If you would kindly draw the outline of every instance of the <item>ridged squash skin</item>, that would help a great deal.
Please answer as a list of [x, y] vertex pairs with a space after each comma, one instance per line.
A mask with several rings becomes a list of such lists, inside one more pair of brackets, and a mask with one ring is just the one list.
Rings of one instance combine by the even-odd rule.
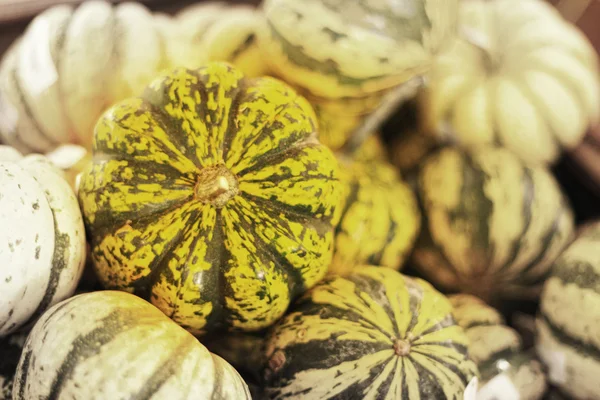
[[332, 152], [317, 141], [314, 113], [307, 102], [281, 81], [269, 77], [249, 79], [228, 63], [211, 63], [197, 70], [175, 69], [156, 79], [139, 98], [132, 98], [119, 103], [104, 114], [96, 127], [93, 164], [82, 173], [78, 195], [92, 243], [92, 255], [97, 273], [105, 287], [135, 292], [146, 298], [185, 328], [198, 334], [221, 327], [246, 330], [258, 330], [270, 325], [283, 314], [292, 299], [314, 285], [325, 275], [332, 258], [336, 207], [342, 202], [338, 164]]
[[67, 5], [53, 6], [36, 16], [28, 26], [25, 32], [6, 53], [0, 66], [0, 91], [2, 99], [0, 114], [4, 115], [4, 123], [0, 123], [0, 140], [17, 148], [24, 153], [34, 152], [45, 153], [64, 143], [77, 143], [90, 149], [94, 125], [101, 113], [114, 102], [130, 96], [142, 89], [166, 65], [163, 40], [154, 25], [151, 12], [139, 3], [127, 2], [114, 6], [106, 0], [84, 1], [77, 9]]
[[178, 326], [160, 311], [147, 302], [134, 295], [118, 291], [98, 291], [75, 296], [58, 304], [47, 311], [34, 327], [27, 339], [16, 372], [12, 400], [66, 398], [89, 399], [156, 399], [189, 400], [202, 398], [209, 399], [238, 400], [251, 399], [247, 386], [235, 369], [219, 357], [212, 354], [188, 332]]
[[565, 250], [554, 264], [550, 278], [546, 281], [540, 302], [537, 324], [536, 348], [539, 355], [548, 368], [548, 380], [574, 399], [588, 400], [600, 398], [600, 386], [597, 381], [600, 371], [600, 302], [597, 297], [600, 290], [599, 277], [600, 271], [600, 222], [596, 221], [583, 227], [577, 239]]
[[430, 107], [430, 124], [443, 141], [457, 142], [466, 147], [484, 144], [498, 144], [511, 150], [528, 162], [548, 164], [556, 160], [563, 149], [572, 149], [581, 141], [589, 125], [600, 122], [600, 84], [597, 54], [589, 41], [579, 29], [563, 19], [549, 2], [540, 0], [526, 0], [518, 2], [474, 0], [462, 2], [460, 6], [460, 35], [439, 54], [429, 74], [429, 98], [424, 107]]
[[303, 296], [283, 319], [274, 326], [266, 340], [267, 367], [265, 371], [266, 393], [269, 398], [278, 399], [412, 399], [462, 399], [468, 382], [477, 375], [476, 365], [467, 356], [467, 339], [462, 329], [456, 325], [451, 313], [452, 307], [446, 298], [425, 281], [404, 276], [391, 269], [364, 265], [360, 270], [347, 277], [329, 277]]
[[420, 229], [421, 216], [416, 197], [408, 185], [403, 182], [395, 169], [383, 160], [359, 161], [346, 161], [341, 159], [341, 179], [344, 190], [344, 201], [339, 222], [335, 231], [335, 250], [329, 273], [343, 275], [350, 273], [354, 268], [366, 264], [378, 265], [396, 269], [400, 269], [412, 249]]
[[334, 0], [312, 0], [299, 2], [294, 0], [265, 0], [262, 5], [266, 18], [265, 28], [260, 33], [260, 44], [271, 67], [287, 81], [305, 89], [316, 96], [326, 98], [362, 97], [397, 85], [427, 71], [430, 66], [433, 56], [451, 35], [455, 33], [458, 0], [412, 0], [399, 3], [384, 3], [375, 1], [345, 2]]
[[494, 309], [478, 298], [470, 295], [459, 294], [448, 297], [453, 307], [453, 315], [458, 325], [463, 328], [469, 340], [469, 356], [477, 365], [480, 373], [479, 390], [479, 395], [484, 398], [493, 398], [497, 400], [540, 400], [546, 391], [546, 380], [542, 364], [531, 354], [523, 350], [521, 337], [515, 330], [506, 325], [504, 318]]
[[197, 68], [208, 62], [223, 61], [231, 63], [243, 72], [246, 76], [255, 77], [266, 75], [268, 71], [267, 63], [258, 46], [257, 39], [257, 33], [264, 21], [263, 14], [252, 5], [239, 4], [234, 5], [218, 1], [206, 1], [185, 7], [173, 17], [163, 14], [156, 14], [155, 19], [168, 44], [166, 51], [169, 57], [169, 64], [176, 67]]
[[73, 294], [81, 276], [85, 260], [85, 230], [77, 199], [61, 171], [40, 155], [23, 156], [13, 148], [0, 145], [0, 294], [0, 338], [10, 334], [32, 322], [49, 307]]
[[418, 177], [418, 195], [424, 215], [424, 223], [412, 257], [415, 265], [428, 279], [446, 289], [474, 294], [491, 301], [499, 297], [525, 298], [538, 296], [543, 282], [548, 275], [551, 264], [572, 239], [575, 220], [568, 201], [553, 176], [544, 167], [526, 164], [510, 151], [500, 148], [483, 147], [468, 151], [457, 148], [445, 148], [427, 158], [421, 166]]

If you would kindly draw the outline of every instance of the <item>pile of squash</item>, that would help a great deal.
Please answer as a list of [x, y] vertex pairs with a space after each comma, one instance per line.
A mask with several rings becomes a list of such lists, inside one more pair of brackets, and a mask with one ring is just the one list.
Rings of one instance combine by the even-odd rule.
[[264, 0], [257, 6], [201, 1], [172, 15], [153, 11], [138, 3], [95, 0], [77, 6], [57, 5], [36, 16], [0, 60], [0, 399], [371, 399], [538, 400], [546, 397], [600, 399], [600, 265], [600, 221], [580, 221], [552, 168], [561, 155], [580, 144], [587, 130], [600, 122], [599, 57], [585, 36], [543, 0], [406, 0], [402, 1]]

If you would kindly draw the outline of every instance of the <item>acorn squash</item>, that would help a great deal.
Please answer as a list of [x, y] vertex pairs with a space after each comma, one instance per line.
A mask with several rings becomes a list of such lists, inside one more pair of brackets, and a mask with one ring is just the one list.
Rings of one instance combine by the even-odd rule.
[[402, 181], [394, 168], [387, 163], [380, 160], [374, 161], [349, 161], [341, 159], [341, 179], [344, 190], [344, 201], [339, 222], [336, 228], [333, 260], [328, 273], [346, 275], [356, 267], [365, 264], [371, 264], [400, 269], [412, 249], [420, 229], [421, 217], [416, 197], [409, 187]]
[[225, 2], [206, 1], [185, 7], [173, 17], [163, 14], [156, 14], [155, 19], [168, 44], [166, 51], [169, 56], [169, 65], [178, 67], [197, 68], [209, 62], [216, 61], [222, 61], [231, 63], [243, 72], [246, 76], [255, 77], [265, 75], [268, 69], [267, 64], [257, 44], [257, 32], [264, 21], [262, 13], [253, 6], [244, 4], [229, 4]]
[[555, 161], [563, 149], [571, 149], [581, 141], [588, 126], [600, 122], [600, 102], [598, 56], [587, 38], [572, 24], [564, 20], [548, 2], [539, 0], [524, 0], [519, 2], [474, 0], [462, 2], [460, 6], [461, 35], [441, 52], [431, 69], [427, 99], [424, 106], [431, 108], [429, 124], [435, 129], [442, 141], [456, 142], [466, 147], [483, 144], [498, 144], [508, 148], [525, 160], [537, 163], [549, 163]]
[[81, 276], [85, 260], [85, 231], [77, 199], [61, 171], [40, 155], [31, 155], [23, 158], [15, 149], [5, 146], [0, 146], [0, 291], [0, 337], [6, 336], [33, 321], [47, 308], [73, 294]]
[[476, 379], [477, 371], [475, 364], [468, 358], [467, 349], [468, 341], [463, 331], [453, 320], [450, 302], [425, 281], [404, 276], [391, 269], [372, 266], [366, 266], [346, 277], [328, 277], [296, 302], [288, 314], [274, 326], [266, 340], [267, 365], [264, 373], [266, 393], [272, 399], [357, 399], [361, 398], [400, 399], [454, 399], [473, 398], [465, 395], [465, 388], [470, 380]]
[[113, 6], [109, 1], [85, 1], [75, 9], [67, 5], [54, 6], [37, 15], [28, 26], [25, 32], [6, 53], [0, 67], [0, 113], [6, 116], [0, 126], [0, 140], [17, 148], [24, 153], [35, 152], [46, 153], [62, 143], [77, 143], [89, 148], [92, 140], [94, 124], [103, 111], [114, 102], [138, 92], [164, 67], [167, 60], [163, 51], [164, 45], [149, 10], [139, 3], [129, 2]]
[[81, 399], [190, 399], [227, 399], [236, 400], [251, 399], [247, 386], [236, 371], [221, 358], [211, 353], [189, 333], [178, 326], [156, 308], [138, 297], [119, 291], [98, 291], [75, 296], [56, 305], [46, 312], [34, 327], [27, 339], [16, 371], [13, 390], [13, 400], [74, 398]]
[[500, 297], [526, 298], [537, 297], [552, 263], [573, 237], [574, 219], [569, 203], [552, 175], [544, 167], [526, 164], [507, 149], [484, 147], [468, 151], [457, 148], [445, 148], [427, 158], [421, 166], [418, 178], [418, 196], [422, 206], [425, 221], [412, 258], [416, 267], [432, 282], [447, 290], [475, 294], [493, 303]]
[[540, 400], [546, 391], [546, 378], [541, 364], [536, 357], [523, 349], [521, 337], [515, 330], [505, 324], [504, 318], [494, 309], [478, 298], [470, 295], [461, 294], [448, 297], [453, 307], [453, 315], [458, 325], [463, 328], [469, 340], [469, 356], [477, 365], [480, 373], [479, 390], [478, 394], [481, 398], [501, 400]]
[[537, 331], [536, 346], [538, 354], [547, 367], [549, 381], [574, 399], [600, 399], [600, 386], [598, 382], [600, 371], [600, 299], [599, 295], [600, 291], [600, 221], [595, 221], [582, 228], [578, 237], [561, 255], [554, 263], [551, 276], [546, 282], [542, 293], [537, 321]]
[[92, 256], [100, 279], [106, 287], [134, 292], [146, 298], [184, 327], [197, 334], [221, 327], [255, 331], [270, 325], [282, 315], [292, 299], [314, 285], [325, 275], [332, 258], [333, 230], [341, 198], [338, 165], [331, 151], [317, 141], [314, 114], [307, 101], [282, 82], [270, 77], [247, 79], [235, 67], [225, 63], [211, 63], [197, 70], [176, 69], [153, 81], [141, 98], [132, 98], [119, 103], [105, 113], [98, 123], [95, 134], [93, 164], [82, 173], [78, 195], [92, 243]]

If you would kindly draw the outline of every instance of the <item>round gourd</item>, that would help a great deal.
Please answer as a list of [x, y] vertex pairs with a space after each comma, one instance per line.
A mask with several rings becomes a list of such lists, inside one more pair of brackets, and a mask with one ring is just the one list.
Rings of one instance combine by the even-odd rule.
[[600, 302], [597, 296], [600, 291], [599, 279], [600, 271], [600, 222], [596, 221], [583, 228], [578, 237], [562, 254], [554, 264], [552, 274], [545, 284], [540, 303], [540, 308], [537, 320], [537, 332], [536, 345], [538, 354], [547, 367], [549, 381], [574, 399], [595, 399], [600, 397], [600, 386], [597, 381], [600, 371]]
[[346, 275], [356, 267], [365, 264], [379, 265], [396, 269], [400, 269], [416, 240], [421, 222], [421, 216], [415, 196], [409, 187], [402, 181], [394, 168], [384, 161], [345, 161], [341, 159], [341, 179], [344, 189], [344, 202], [341, 213], [340, 221], [336, 227], [335, 236], [335, 250], [329, 273], [342, 275]]
[[72, 295], [81, 276], [85, 259], [85, 232], [81, 214], [75, 195], [59, 169], [55, 167], [42, 155], [21, 156], [13, 149], [0, 145], [0, 294], [0, 337], [10, 334], [36, 318], [50, 306]]
[[476, 297], [470, 295], [461, 294], [448, 297], [454, 309], [453, 314], [457, 324], [463, 328], [469, 340], [469, 356], [477, 365], [480, 373], [479, 390], [479, 396], [483, 398], [492, 398], [498, 400], [540, 400], [546, 391], [546, 380], [542, 366], [537, 359], [523, 350], [521, 337], [515, 330], [505, 324], [504, 318], [494, 309]]
[[461, 2], [460, 9], [461, 35], [442, 51], [433, 66], [429, 78], [429, 95], [425, 107], [431, 108], [431, 124], [438, 132], [440, 139], [457, 142], [466, 147], [482, 144], [498, 144], [508, 148], [527, 161], [539, 163], [553, 162], [564, 148], [572, 148], [580, 142], [589, 124], [598, 123], [600, 115], [600, 97], [597, 53], [585, 37], [575, 26], [563, 20], [559, 13], [547, 2], [539, 0], [525, 0], [520, 2], [476, 0]]
[[418, 177], [418, 196], [421, 202], [425, 220], [421, 235], [413, 253], [414, 264], [428, 278], [445, 289], [465, 292], [478, 295], [493, 302], [496, 297], [524, 297], [537, 296], [552, 263], [572, 238], [574, 219], [569, 204], [552, 175], [543, 167], [526, 164], [507, 149], [484, 147], [468, 151], [452, 148], [445, 148], [427, 158], [422, 165]]
[[341, 186], [338, 175], [338, 164], [331, 152], [317, 141], [314, 115], [308, 103], [282, 82], [270, 77], [247, 79], [234, 67], [225, 63], [211, 63], [197, 70], [176, 69], [155, 80], [140, 98], [132, 98], [119, 103], [105, 113], [98, 123], [95, 134], [93, 164], [82, 173], [78, 195], [92, 243], [92, 256], [98, 274], [105, 287], [132, 291], [145, 297], [177, 322], [194, 333], [200, 333], [224, 326], [237, 329], [256, 330], [269, 326], [282, 315], [292, 299], [314, 285], [324, 276], [331, 261], [336, 206], [341, 203]]
[[13, 400], [21, 400], [37, 398], [118, 399], [212, 399], [251, 400], [248, 388], [235, 369], [222, 359], [211, 353], [190, 334], [171, 321], [160, 311], [139, 297], [119, 291], [98, 291], [79, 295], [64, 301], [48, 310], [34, 327], [27, 340], [16, 371], [13, 392]]
[[358, 2], [345, 2], [337, 0], [312, 0], [299, 2], [295, 0], [264, 0], [262, 5], [267, 21], [260, 33], [259, 43], [271, 68], [289, 82], [305, 89], [314, 95], [325, 98], [360, 97], [393, 87], [427, 71], [436, 52], [455, 31], [457, 22], [457, 0], [414, 0], [399, 2], [380, 2], [371, 0]]
[[16, 333], [0, 339], [0, 400], [12, 400], [12, 392], [14, 375], [20, 358], [25, 341], [27, 337], [27, 333]]
[[170, 56], [169, 65], [191, 68], [197, 68], [210, 61], [223, 61], [230, 62], [238, 68], [247, 76], [257, 77], [267, 74], [267, 64], [259, 49], [257, 42], [257, 32], [264, 19], [262, 15], [254, 6], [241, 4], [233, 5], [222, 2], [207, 1], [183, 8], [175, 17], [160, 15], [156, 17], [166, 36], [169, 46], [167, 51]]
[[272, 399], [357, 399], [361, 398], [396, 399], [450, 399], [459, 400], [474, 398], [464, 395], [466, 385], [477, 373], [476, 366], [467, 356], [467, 339], [463, 331], [453, 320], [451, 306], [447, 299], [426, 282], [417, 278], [406, 277], [391, 269], [364, 265], [361, 270], [347, 277], [329, 277], [303, 296], [273, 328], [266, 340], [267, 367], [265, 371], [266, 393]]
[[46, 152], [63, 143], [76, 143], [90, 147], [94, 124], [102, 112], [114, 102], [138, 92], [161, 69], [167, 64], [162, 50], [163, 44], [150, 13], [142, 4], [129, 2], [114, 6], [108, 1], [87, 1], [75, 9], [66, 5], [58, 5], [50, 8], [38, 15], [29, 25], [23, 36], [7, 51], [0, 67], [0, 95], [3, 99], [0, 112], [12, 116], [0, 124], [0, 140], [25, 152]]

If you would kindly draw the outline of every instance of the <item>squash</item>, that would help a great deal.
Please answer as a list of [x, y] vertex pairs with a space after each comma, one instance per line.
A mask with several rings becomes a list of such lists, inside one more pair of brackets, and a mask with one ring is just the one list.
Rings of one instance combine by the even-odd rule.
[[253, 6], [240, 4], [233, 5], [222, 2], [207, 1], [185, 7], [173, 17], [161, 14], [155, 17], [165, 36], [169, 45], [167, 51], [170, 56], [169, 64], [173, 66], [196, 68], [213, 61], [222, 61], [229, 62], [241, 70], [246, 76], [257, 77], [267, 74], [267, 64], [262, 56], [257, 43], [257, 32], [260, 26], [264, 21], [262, 13]]
[[545, 283], [540, 302], [540, 307], [536, 323], [537, 329], [536, 346], [538, 354], [549, 370], [548, 377], [550, 382], [574, 399], [596, 399], [600, 397], [600, 386], [597, 381], [600, 370], [600, 309], [598, 305], [600, 258], [600, 221], [596, 221], [583, 227], [575, 241], [565, 250], [554, 264], [550, 278]]
[[462, 2], [460, 6], [461, 35], [439, 55], [432, 68], [429, 78], [429, 87], [424, 106], [431, 109], [429, 123], [443, 141], [457, 142], [466, 147], [484, 144], [497, 144], [508, 148], [528, 162], [548, 164], [556, 161], [562, 149], [571, 149], [581, 141], [588, 125], [600, 122], [600, 102], [598, 56], [586, 37], [572, 24], [564, 20], [549, 3], [539, 0], [523, 0], [516, 6], [512, 1], [493, 1], [475, 0]]
[[2, 355], [0, 358], [0, 400], [12, 400], [12, 391], [14, 375], [20, 358], [25, 341], [27, 337], [27, 333], [16, 333], [0, 339], [0, 354]]
[[421, 217], [416, 197], [408, 186], [402, 181], [394, 168], [384, 161], [350, 161], [341, 159], [341, 179], [344, 189], [344, 202], [339, 222], [335, 231], [335, 251], [328, 273], [343, 275], [350, 273], [355, 267], [365, 264], [371, 264], [400, 269], [412, 249], [420, 229]]
[[7, 52], [0, 67], [0, 94], [3, 99], [3, 111], [11, 116], [0, 127], [0, 140], [26, 153], [34, 151], [45, 153], [64, 143], [76, 143], [90, 148], [94, 124], [103, 111], [114, 102], [138, 92], [164, 67], [167, 60], [162, 51], [163, 43], [150, 12], [141, 4], [129, 2], [112, 7], [109, 1], [88, 1], [75, 9], [66, 5], [57, 5], [46, 10], [34, 18], [23, 35]]
[[273, 327], [266, 340], [266, 356], [268, 361], [264, 373], [266, 393], [272, 399], [352, 399], [356, 398], [403, 399], [462, 399], [468, 382], [477, 378], [477, 368], [467, 355], [467, 339], [462, 329], [456, 325], [451, 313], [452, 308], [448, 300], [425, 281], [405, 276], [391, 269], [372, 266], [365, 266], [347, 277], [328, 277], [297, 301], [286, 316]]
[[85, 232], [81, 214], [75, 195], [60, 171], [41, 155], [31, 155], [23, 158], [14, 149], [0, 146], [0, 222], [0, 294], [0, 337], [6, 336], [33, 321], [50, 306], [72, 295], [81, 276], [85, 259]]
[[222, 327], [245, 330], [258, 330], [270, 325], [282, 315], [292, 299], [314, 285], [325, 275], [332, 258], [333, 231], [341, 198], [338, 164], [333, 154], [317, 140], [314, 115], [308, 103], [283, 82], [269, 77], [248, 79], [231, 64], [216, 62], [196, 70], [177, 68], [154, 80], [141, 97], [122, 101], [106, 112], [99, 121], [96, 130], [92, 165], [82, 173], [78, 195], [92, 244], [92, 256], [100, 279], [107, 288], [131, 291], [146, 298], [185, 328], [197, 335]]
[[428, 157], [421, 166], [418, 178], [418, 196], [422, 206], [425, 222], [412, 257], [415, 267], [435, 284], [446, 290], [475, 294], [492, 303], [501, 298], [536, 298], [552, 263], [572, 238], [574, 218], [568, 202], [552, 175], [544, 167], [526, 164], [505, 148], [481, 147], [469, 151], [456, 148], [445, 148]]
[[272, 73], [296, 87], [313, 105], [319, 121], [320, 141], [336, 151], [349, 139], [354, 128], [381, 104], [390, 90], [400, 85], [406, 85], [407, 96], [411, 97], [422, 82], [413, 78], [424, 75], [430, 68], [433, 57], [455, 32], [457, 24], [457, 0], [419, 0], [385, 3], [372, 0], [357, 2], [343, 2], [327, 0], [314, 0], [299, 2], [295, 0], [263, 0], [262, 5], [266, 20], [259, 32], [259, 45]]
[[504, 318], [494, 309], [476, 297], [469, 295], [459, 294], [448, 297], [453, 307], [453, 315], [458, 325], [464, 329], [470, 343], [469, 348], [469, 354], [471, 358], [477, 365], [480, 373], [479, 390], [478, 395], [483, 398], [493, 398], [499, 400], [540, 400], [546, 391], [546, 380], [541, 363], [528, 352], [524, 351], [520, 335], [513, 329], [505, 324]]
[[98, 291], [75, 296], [56, 305], [46, 312], [34, 327], [25, 344], [15, 375], [13, 395], [14, 400], [41, 398], [67, 398], [90, 399], [94, 398], [129, 399], [212, 399], [251, 400], [248, 388], [237, 372], [221, 358], [210, 353], [197, 339], [174, 323], [160, 311], [139, 297], [119, 291]]

